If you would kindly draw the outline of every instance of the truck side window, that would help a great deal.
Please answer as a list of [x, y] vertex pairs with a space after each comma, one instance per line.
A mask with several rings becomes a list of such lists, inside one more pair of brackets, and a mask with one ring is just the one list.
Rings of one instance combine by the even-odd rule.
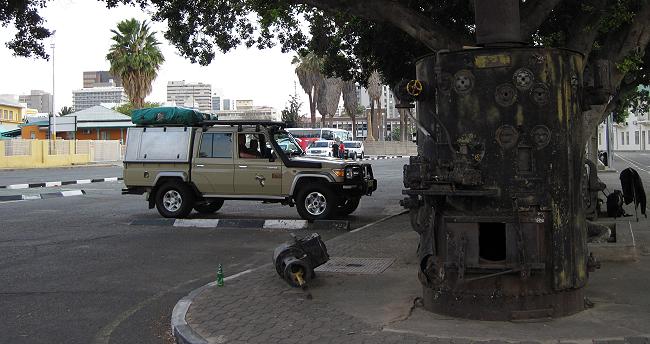
[[232, 158], [232, 133], [207, 133], [203, 134], [199, 153], [199, 157], [204, 158]]

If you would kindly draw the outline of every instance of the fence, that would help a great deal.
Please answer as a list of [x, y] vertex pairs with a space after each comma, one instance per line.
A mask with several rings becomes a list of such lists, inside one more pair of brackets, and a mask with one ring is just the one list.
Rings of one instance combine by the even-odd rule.
[[402, 155], [404, 156], [417, 155], [417, 145], [412, 142], [390, 141], [364, 141], [365, 150], [365, 154], [370, 155]]
[[107, 162], [118, 161], [122, 159], [122, 148], [119, 141], [81, 140], [77, 141], [73, 140], [27, 140], [17, 139], [0, 141], [0, 168], [30, 168], [60, 166], [64, 166], [78, 164], [85, 164], [91, 162]]

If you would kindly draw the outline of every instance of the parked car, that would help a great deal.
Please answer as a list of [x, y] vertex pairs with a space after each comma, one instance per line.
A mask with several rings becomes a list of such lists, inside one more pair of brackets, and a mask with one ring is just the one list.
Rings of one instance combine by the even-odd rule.
[[365, 155], [365, 149], [364, 145], [362, 141], [344, 141], [343, 143], [345, 150], [345, 158], [350, 159], [363, 159]]
[[335, 141], [331, 140], [318, 140], [320, 141], [315, 141], [307, 148], [306, 155], [309, 156], [332, 157], [332, 146]]
[[[356, 210], [362, 196], [370, 196], [377, 188], [371, 165], [329, 158], [305, 157], [299, 145], [283, 128], [283, 123], [252, 121], [210, 121], [190, 127], [172, 126], [146, 126], [129, 128], [123, 170], [125, 188], [122, 194], [144, 194], [150, 208], [155, 207], [164, 218], [186, 218], [193, 209], [204, 214], [217, 212], [227, 200], [241, 200], [275, 202], [296, 207], [300, 216], [306, 220], [326, 219], [335, 215], [342, 216], [348, 215]], [[313, 148], [321, 150], [331, 149], [331, 142], [324, 141]]]

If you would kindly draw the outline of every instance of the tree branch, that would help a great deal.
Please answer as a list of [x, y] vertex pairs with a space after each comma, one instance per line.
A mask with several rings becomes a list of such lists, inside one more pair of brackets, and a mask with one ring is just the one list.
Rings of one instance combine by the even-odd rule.
[[366, 19], [379, 23], [387, 23], [393, 25], [429, 48], [435, 51], [445, 49], [460, 49], [466, 43], [470, 42], [462, 36], [440, 25], [435, 24], [431, 19], [405, 6], [398, 1], [384, 0], [365, 1], [351, 0], [289, 0], [290, 3], [308, 5], [327, 12], [340, 12]]
[[591, 6], [592, 10], [583, 12], [575, 21], [569, 34], [569, 38], [566, 45], [567, 48], [583, 53], [587, 59], [593, 48], [594, 43], [599, 34], [599, 25], [608, 2], [607, 0], [594, 0], [592, 1], [588, 1], [585, 5]]
[[561, 0], [527, 0], [521, 8], [521, 35], [524, 40], [531, 36], [542, 24]]
[[[631, 23], [621, 30], [619, 35], [610, 36], [606, 42], [602, 50], [607, 53], [607, 58], [615, 63], [622, 63], [626, 58], [635, 53], [642, 57], [644, 56], [647, 46], [650, 41], [650, 27], [647, 26], [650, 21], [650, 3], [646, 3], [637, 13]], [[619, 70], [618, 68], [614, 68], [612, 72], [612, 81], [614, 86], [618, 88], [625, 76], [624, 72]]]

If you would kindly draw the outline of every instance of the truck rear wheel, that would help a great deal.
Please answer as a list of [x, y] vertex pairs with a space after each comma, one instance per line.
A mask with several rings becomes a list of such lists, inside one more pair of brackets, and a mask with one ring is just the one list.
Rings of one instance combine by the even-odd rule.
[[302, 187], [297, 194], [296, 201], [297, 210], [301, 218], [309, 221], [325, 219], [329, 218], [329, 217], [337, 203], [335, 194], [324, 184], [307, 184]]
[[224, 200], [220, 199], [213, 199], [215, 200], [210, 200], [209, 202], [201, 204], [196, 204], [195, 203], [194, 208], [198, 213], [203, 214], [210, 214], [216, 212], [221, 209], [224, 203]]
[[184, 218], [188, 216], [192, 210], [194, 203], [195, 196], [192, 189], [185, 183], [178, 181], [171, 181], [159, 187], [156, 195], [155, 202], [157, 210], [163, 217], [170, 218]]

